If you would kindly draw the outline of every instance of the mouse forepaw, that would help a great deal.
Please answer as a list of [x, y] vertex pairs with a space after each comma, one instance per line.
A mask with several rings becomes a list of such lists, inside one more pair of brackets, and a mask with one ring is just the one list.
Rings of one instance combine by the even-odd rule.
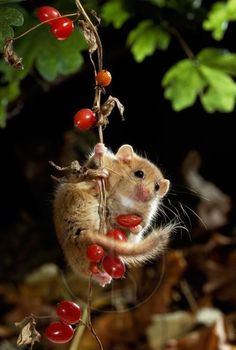
[[105, 143], [97, 143], [95, 146], [95, 150], [94, 148], [95, 153], [95, 157], [100, 157], [105, 153], [107, 148], [106, 147], [104, 144]]

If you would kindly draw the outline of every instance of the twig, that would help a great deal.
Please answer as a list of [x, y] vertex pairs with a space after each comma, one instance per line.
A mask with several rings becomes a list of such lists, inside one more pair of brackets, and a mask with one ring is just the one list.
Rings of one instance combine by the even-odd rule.
[[103, 350], [103, 346], [99, 338], [96, 333], [95, 329], [93, 327], [91, 319], [91, 310], [92, 292], [92, 272], [90, 275], [88, 289], [88, 297], [87, 306], [88, 314], [87, 321], [87, 325], [90, 331], [95, 338], [99, 345], [101, 350]]
[[194, 53], [193, 52], [190, 48], [189, 46], [177, 29], [173, 27], [169, 27], [169, 25], [167, 28], [169, 32], [173, 34], [176, 37], [184, 51], [189, 59], [194, 59], [195, 57]]
[[[14, 40], [14, 41], [19, 39], [28, 34], [32, 31], [43, 25], [47, 23], [58, 19], [59, 18], [55, 18], [53, 19], [49, 19], [42, 22], [32, 27], [18, 36], [11, 39], [13, 40]], [[76, 13], [73, 13], [60, 16], [60, 18], [76, 16], [78, 16], [78, 15], [77, 11]]]
[[70, 346], [69, 350], [78, 350], [79, 346], [81, 340], [86, 326], [86, 322], [88, 315], [88, 309], [87, 307], [83, 310], [83, 314], [82, 319], [77, 329], [73, 338], [73, 340]]
[[185, 279], [184, 279], [180, 281], [180, 286], [183, 293], [193, 313], [196, 313], [198, 310], [198, 306], [196, 301], [189, 286], [189, 285]]

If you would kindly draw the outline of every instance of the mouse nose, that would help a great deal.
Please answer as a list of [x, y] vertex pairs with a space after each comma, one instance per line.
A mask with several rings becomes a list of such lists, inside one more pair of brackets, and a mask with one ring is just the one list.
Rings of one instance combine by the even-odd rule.
[[150, 191], [143, 185], [139, 185], [136, 187], [135, 200], [140, 201], [146, 202], [147, 201], [150, 199], [151, 195], [150, 196]]

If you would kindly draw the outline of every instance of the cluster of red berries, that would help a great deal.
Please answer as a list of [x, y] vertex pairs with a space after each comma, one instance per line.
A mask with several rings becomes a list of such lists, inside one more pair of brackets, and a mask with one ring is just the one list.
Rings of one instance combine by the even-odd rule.
[[74, 29], [74, 24], [72, 20], [66, 17], [62, 17], [60, 13], [56, 8], [49, 6], [41, 6], [43, 7], [39, 7], [36, 11], [36, 14], [40, 22], [45, 22], [45, 20], [47, 24], [51, 26], [50, 32], [52, 33], [57, 40], [64, 40], [68, 38], [70, 36]]
[[[106, 254], [102, 246], [97, 244], [93, 244], [87, 247], [87, 256], [90, 262], [90, 270], [94, 275], [100, 272], [99, 264], [105, 272], [113, 278], [116, 279], [122, 278], [124, 276], [126, 269], [125, 265], [123, 261], [119, 256], [115, 256], [107, 255]], [[137, 226], [141, 223], [141, 219], [138, 215], [128, 214], [126, 215], [119, 215], [116, 219], [117, 223], [121, 226], [128, 228], [132, 228]], [[125, 234], [122, 230], [118, 229], [112, 229], [107, 232], [107, 236], [115, 240], [120, 241], [126, 242], [127, 238]]]
[[80, 306], [73, 302], [65, 300], [59, 303], [56, 310], [57, 315], [60, 321], [53, 322], [49, 324], [45, 331], [46, 338], [52, 342], [57, 343], [65, 343], [70, 341], [73, 337], [74, 333], [74, 329], [72, 326], [79, 322], [81, 318], [81, 311]]
[[[95, 113], [90, 109], [86, 108], [80, 110], [75, 114], [74, 119], [74, 125], [80, 129], [81, 130], [85, 130], [89, 129], [95, 125], [97, 120], [96, 119]], [[97, 86], [103, 87], [107, 87], [111, 82], [112, 78], [111, 74], [108, 70], [104, 69], [103, 69], [99, 71], [98, 72], [96, 76], [96, 82]]]

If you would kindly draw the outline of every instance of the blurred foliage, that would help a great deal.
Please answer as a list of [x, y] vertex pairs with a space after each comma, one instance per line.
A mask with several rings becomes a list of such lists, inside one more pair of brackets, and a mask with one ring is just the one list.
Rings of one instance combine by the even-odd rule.
[[[235, 54], [230, 52], [225, 44], [225, 36], [229, 23], [236, 20], [236, 0], [230, 0], [210, 3], [202, 0], [134, 0], [127, 1], [123, 0], [89, 0], [82, 2], [86, 9], [94, 9], [102, 20], [100, 30], [105, 30], [111, 26], [118, 30], [124, 30], [127, 37], [126, 45], [133, 55], [135, 61], [140, 63], [148, 57], [155, 54], [158, 58], [158, 50], [166, 51], [166, 56], [172, 39], [178, 40], [183, 49], [183, 60], [176, 63], [165, 73], [162, 82], [165, 97], [170, 101], [175, 112], [191, 106], [199, 99], [203, 107], [208, 113], [219, 112], [231, 112], [235, 109], [236, 87], [234, 79], [236, 71]], [[8, 112], [22, 92], [22, 81], [34, 71], [38, 81], [51, 83], [79, 71], [83, 64], [83, 57], [82, 52], [86, 50], [87, 46], [78, 26], [71, 37], [64, 41], [58, 41], [49, 34], [50, 27], [46, 25], [40, 27], [14, 42], [14, 49], [17, 55], [23, 58], [24, 71], [16, 71], [5, 63], [3, 58], [0, 62], [0, 82], [1, 86], [0, 97], [0, 127], [5, 126]], [[2, 53], [4, 39], [19, 35], [38, 23], [35, 14], [35, 4], [18, 0], [0, 0], [0, 49]], [[223, 39], [222, 50], [216, 42], [216, 48], [202, 47], [199, 53], [194, 55], [189, 47], [194, 40], [196, 33], [202, 34], [218, 41]], [[76, 12], [76, 7], [73, 0], [59, 0], [46, 3], [56, 7], [63, 14]], [[188, 43], [184, 37], [187, 33]]]

